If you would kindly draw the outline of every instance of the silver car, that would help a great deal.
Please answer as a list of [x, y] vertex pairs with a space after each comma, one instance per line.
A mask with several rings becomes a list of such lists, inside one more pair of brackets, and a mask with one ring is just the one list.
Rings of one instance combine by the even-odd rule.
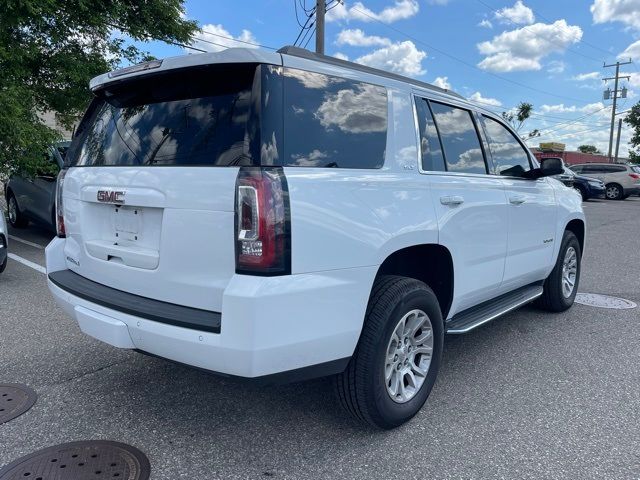
[[632, 195], [640, 194], [640, 173], [636, 170], [637, 166], [626, 164], [592, 163], [572, 165], [570, 167], [574, 172], [601, 180], [605, 183], [606, 189], [606, 198], [613, 200], [622, 200]]

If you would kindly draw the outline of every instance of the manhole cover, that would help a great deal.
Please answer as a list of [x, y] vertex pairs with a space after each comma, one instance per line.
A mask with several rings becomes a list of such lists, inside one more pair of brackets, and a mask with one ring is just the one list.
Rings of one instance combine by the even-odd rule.
[[131, 446], [117, 442], [99, 441], [84, 441], [67, 443], [47, 448], [18, 459], [0, 470], [0, 480], [54, 480], [85, 480], [89, 479], [132, 480], [148, 480], [150, 475], [150, 464], [146, 456], [139, 450]]
[[30, 388], [26, 386], [18, 384], [0, 384], [0, 424], [5, 423], [21, 415], [31, 408], [35, 404], [37, 397], [36, 393]]
[[637, 306], [635, 302], [621, 298], [606, 295], [587, 293], [578, 293], [575, 298], [575, 302], [588, 306], [612, 309], [631, 309]]

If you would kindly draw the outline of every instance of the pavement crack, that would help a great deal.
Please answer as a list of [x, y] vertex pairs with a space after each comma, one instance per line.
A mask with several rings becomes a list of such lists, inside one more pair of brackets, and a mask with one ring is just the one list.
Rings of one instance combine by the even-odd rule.
[[130, 361], [130, 359], [126, 359], [111, 363], [89, 371], [84, 372], [80, 374], [70, 377], [66, 378], [62, 381], [51, 384], [51, 386], [58, 386], [78, 380], [78, 381], [86, 377], [93, 375], [110, 368]]

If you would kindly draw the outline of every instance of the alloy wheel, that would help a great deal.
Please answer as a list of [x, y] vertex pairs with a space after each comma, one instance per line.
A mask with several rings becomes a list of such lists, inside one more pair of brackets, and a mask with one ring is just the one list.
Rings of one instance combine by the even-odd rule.
[[10, 196], [8, 203], [8, 215], [10, 223], [13, 225], [16, 223], [17, 219], [17, 205], [14, 197]]
[[572, 294], [574, 290], [577, 277], [577, 253], [574, 247], [569, 247], [566, 252], [564, 257], [562, 271], [562, 291], [565, 298], [569, 298]]
[[619, 189], [617, 186], [608, 186], [606, 190], [606, 194], [607, 198], [612, 199], [616, 199], [618, 198], [620, 194]]
[[386, 351], [385, 374], [385, 380], [387, 392], [392, 400], [398, 403], [405, 403], [414, 398], [423, 385], [427, 376], [432, 359], [434, 343], [432, 324], [427, 314], [423, 310], [415, 309], [404, 315], [397, 324], [392, 334]]

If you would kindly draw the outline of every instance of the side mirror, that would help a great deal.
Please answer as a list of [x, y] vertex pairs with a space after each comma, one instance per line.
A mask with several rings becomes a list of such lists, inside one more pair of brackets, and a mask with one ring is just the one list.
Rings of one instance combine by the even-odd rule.
[[540, 163], [541, 164], [540, 168], [533, 169], [525, 173], [525, 177], [531, 179], [536, 179], [549, 176], [559, 175], [564, 173], [562, 161], [560, 158], [543, 158]]

